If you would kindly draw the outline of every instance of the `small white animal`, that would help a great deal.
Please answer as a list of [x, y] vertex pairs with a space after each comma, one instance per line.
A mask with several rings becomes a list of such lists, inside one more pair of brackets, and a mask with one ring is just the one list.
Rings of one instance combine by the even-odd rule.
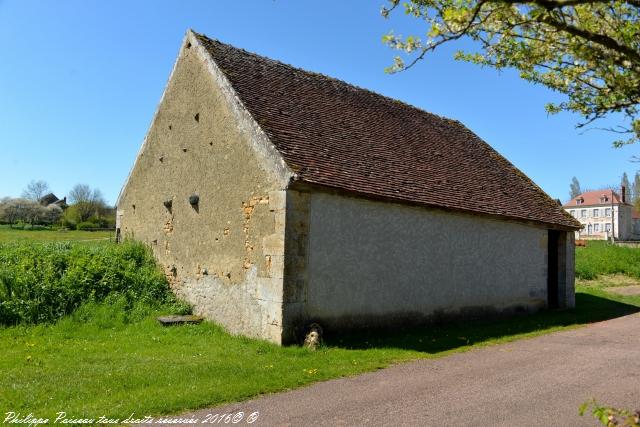
[[305, 337], [304, 346], [311, 350], [315, 350], [320, 347], [322, 340], [322, 327], [316, 323], [312, 323], [307, 329], [308, 331]]

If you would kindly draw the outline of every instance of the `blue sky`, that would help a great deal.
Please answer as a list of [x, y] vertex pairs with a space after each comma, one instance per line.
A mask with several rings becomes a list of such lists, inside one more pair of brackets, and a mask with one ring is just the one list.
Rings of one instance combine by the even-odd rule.
[[578, 176], [583, 188], [618, 183], [624, 170], [632, 176], [640, 165], [629, 160], [640, 151], [636, 145], [613, 150], [610, 143], [614, 135], [594, 130], [583, 134], [573, 128], [578, 118], [567, 114], [546, 116], [544, 104], [560, 96], [520, 80], [514, 71], [500, 72], [454, 61], [451, 57], [460, 44], [442, 49], [411, 70], [391, 76], [382, 72], [396, 54], [381, 43], [381, 36], [390, 30], [403, 35], [422, 33], [418, 22], [399, 14], [386, 21], [379, 14], [383, 1], [333, 1], [319, 2], [284, 0], [224, 1], [96, 1], [56, 1], [0, 0], [0, 196], [17, 196], [31, 179], [44, 179], [59, 196], [65, 195], [76, 182], [100, 188], [109, 202], [114, 203], [138, 151], [166, 83], [185, 31], [189, 28], [234, 45], [304, 68], [327, 74], [463, 122], [528, 175], [554, 198], [566, 199], [571, 176]]

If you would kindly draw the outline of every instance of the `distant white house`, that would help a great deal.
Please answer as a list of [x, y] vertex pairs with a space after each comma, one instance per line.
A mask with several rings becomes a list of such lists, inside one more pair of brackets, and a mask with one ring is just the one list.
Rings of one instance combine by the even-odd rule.
[[612, 190], [597, 190], [583, 193], [566, 203], [563, 207], [583, 225], [582, 229], [576, 232], [576, 239], [597, 239], [604, 240], [609, 239], [613, 236], [616, 240], [634, 240], [640, 238], [640, 215], [626, 199], [625, 188], [623, 187], [620, 194]]

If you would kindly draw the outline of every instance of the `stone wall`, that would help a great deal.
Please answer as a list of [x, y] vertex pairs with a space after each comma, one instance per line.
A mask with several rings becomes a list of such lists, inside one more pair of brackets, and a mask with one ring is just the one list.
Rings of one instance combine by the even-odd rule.
[[[452, 316], [479, 316], [518, 311], [533, 311], [547, 305], [547, 248], [548, 230], [541, 227], [477, 216], [369, 200], [328, 193], [288, 191], [288, 201], [286, 243], [284, 320], [286, 336], [294, 336], [305, 322], [319, 321], [330, 327], [355, 327], [419, 322]], [[567, 279], [562, 291], [573, 298], [573, 268], [562, 271]], [[571, 305], [573, 300], [564, 302]]]
[[[194, 305], [194, 311], [216, 321], [232, 332], [281, 343], [282, 283], [284, 272], [284, 222], [286, 197], [284, 190], [289, 180], [286, 167], [269, 142], [239, 103], [224, 78], [192, 36], [188, 34], [151, 127], [118, 202], [118, 224], [121, 235], [143, 241], [150, 245], [169, 278], [176, 293]], [[198, 204], [191, 205], [189, 198], [198, 195]]]
[[634, 238], [633, 231], [633, 217], [632, 219], [633, 206], [625, 204], [616, 206], [616, 209], [618, 213], [617, 218], [618, 222], [616, 225], [617, 234], [616, 237], [621, 240], [630, 240]]
[[[605, 232], [605, 224], [613, 224], [613, 236], [618, 240], [627, 240], [634, 239], [634, 232], [632, 214], [632, 206], [627, 204], [623, 205], [619, 204], [613, 205], [613, 215], [605, 216], [606, 209], [611, 209], [612, 204], [600, 204], [602, 205], [577, 206], [573, 206], [566, 211], [573, 211], [577, 214], [576, 219], [582, 223], [584, 228], [574, 233], [575, 239], [586, 240], [606, 240], [611, 238], [611, 232]], [[596, 208], [600, 213], [600, 217], [593, 217], [593, 212]], [[595, 224], [599, 224], [600, 232], [594, 232]], [[587, 217], [581, 217], [581, 211], [587, 210]], [[591, 232], [589, 235], [589, 227], [591, 224]]]
[[309, 226], [311, 193], [290, 189], [287, 192], [287, 201], [285, 243], [285, 257], [283, 291], [283, 342], [294, 342], [300, 339], [308, 318], [306, 314], [307, 290], [309, 275], [308, 259], [309, 255]]

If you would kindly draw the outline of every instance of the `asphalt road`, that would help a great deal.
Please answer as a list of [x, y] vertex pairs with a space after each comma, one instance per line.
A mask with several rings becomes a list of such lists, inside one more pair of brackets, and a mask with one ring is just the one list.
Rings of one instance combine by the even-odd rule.
[[245, 418], [236, 425], [246, 424], [248, 413], [260, 413], [253, 425], [268, 426], [354, 425], [459, 426], [589, 426], [598, 425], [592, 417], [579, 417], [578, 408], [583, 402], [593, 397], [603, 403], [640, 410], [640, 313], [591, 325], [582, 328], [485, 348], [433, 360], [423, 360], [402, 364], [368, 374], [323, 382], [293, 391], [266, 396], [253, 400], [187, 414], [201, 420], [209, 414], [245, 412]]

